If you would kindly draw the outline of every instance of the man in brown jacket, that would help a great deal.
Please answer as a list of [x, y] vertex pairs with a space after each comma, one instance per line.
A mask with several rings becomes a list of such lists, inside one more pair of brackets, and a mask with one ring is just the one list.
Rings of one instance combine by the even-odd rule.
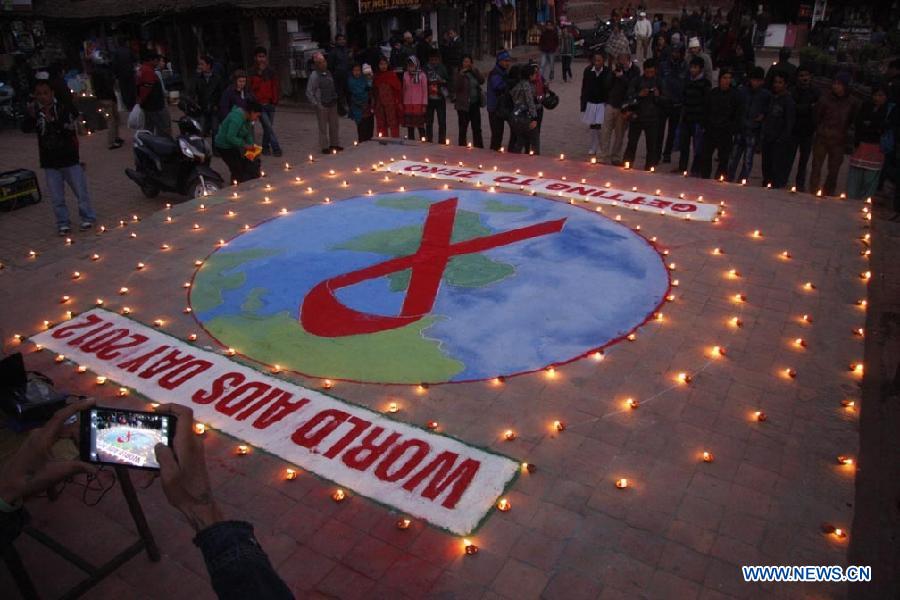
[[[834, 196], [836, 192], [838, 174], [844, 158], [844, 153], [848, 138], [848, 130], [854, 118], [858, 103], [849, 94], [850, 74], [842, 71], [834, 79], [830, 92], [823, 94], [816, 105], [815, 114], [816, 129], [812, 155], [812, 167], [808, 191], [815, 194], [820, 190], [824, 196]], [[823, 162], [827, 159], [827, 172], [824, 187], [819, 186]]]

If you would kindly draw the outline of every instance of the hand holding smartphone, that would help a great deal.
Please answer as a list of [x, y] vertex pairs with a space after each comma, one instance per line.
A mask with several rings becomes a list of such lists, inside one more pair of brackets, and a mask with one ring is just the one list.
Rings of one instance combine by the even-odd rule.
[[177, 420], [174, 415], [169, 414], [92, 406], [80, 413], [80, 456], [83, 461], [96, 464], [118, 465], [147, 470], [159, 470], [160, 466], [155, 455], [155, 447], [158, 443], [172, 448]]

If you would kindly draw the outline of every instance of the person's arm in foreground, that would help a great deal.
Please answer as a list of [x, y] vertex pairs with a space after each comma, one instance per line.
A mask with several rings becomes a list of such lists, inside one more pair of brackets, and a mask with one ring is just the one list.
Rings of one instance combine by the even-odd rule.
[[202, 437], [193, 434], [193, 416], [190, 408], [168, 403], [157, 408], [156, 412], [173, 414], [179, 419], [175, 429], [174, 448], [159, 444], [155, 447], [156, 456], [161, 468], [161, 480], [164, 492], [171, 505], [181, 511], [196, 532], [194, 542], [202, 551], [213, 587], [219, 598], [224, 600], [263, 599], [292, 599], [293, 595], [274, 569], [265, 553], [253, 535], [253, 526], [246, 522], [225, 520], [212, 495], [206, 465]]
[[74, 436], [77, 429], [65, 426], [66, 419], [93, 404], [93, 400], [85, 400], [68, 406], [56, 412], [50, 420], [42, 427], [31, 431], [17, 450], [0, 468], [0, 554], [19, 536], [27, 518], [23, 506], [24, 499], [49, 488], [58, 482], [78, 473], [91, 473], [96, 470], [95, 466], [76, 460], [55, 460], [50, 451], [58, 439]]

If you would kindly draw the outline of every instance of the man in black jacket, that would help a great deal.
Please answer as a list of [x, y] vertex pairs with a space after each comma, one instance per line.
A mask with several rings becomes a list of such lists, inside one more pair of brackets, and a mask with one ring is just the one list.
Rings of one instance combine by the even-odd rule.
[[592, 63], [584, 69], [580, 99], [580, 111], [582, 115], [582, 122], [589, 126], [591, 133], [591, 145], [588, 155], [595, 156], [600, 148], [600, 131], [604, 119], [605, 107], [608, 97], [610, 75], [608, 69], [604, 69], [604, 53], [597, 51], [592, 58]]
[[656, 60], [651, 58], [644, 61], [642, 76], [633, 80], [630, 85], [628, 97], [630, 106], [630, 122], [628, 136], [628, 144], [623, 158], [626, 163], [633, 165], [639, 140], [642, 132], [644, 132], [646, 152], [644, 169], [649, 170], [657, 165], [660, 159], [659, 144], [659, 128], [666, 100], [661, 79], [656, 75]]
[[762, 165], [763, 185], [771, 184], [771, 187], [776, 189], [786, 186], [792, 164], [788, 161], [791, 140], [795, 119], [795, 105], [794, 100], [787, 88], [787, 75], [777, 71], [772, 78], [772, 85], [773, 95], [765, 118], [762, 125]]
[[[696, 176], [700, 175], [700, 160], [703, 131], [706, 115], [706, 101], [711, 85], [710, 81], [704, 77], [704, 60], [700, 57], [693, 57], [689, 64], [689, 79], [685, 85], [682, 110], [679, 127], [679, 164], [671, 172], [685, 172], [691, 162], [691, 174]], [[693, 144], [694, 157], [691, 161], [692, 140]]]
[[219, 109], [221, 98], [225, 88], [225, 81], [214, 71], [214, 61], [210, 56], [204, 55], [198, 59], [197, 77], [195, 84], [195, 97], [201, 111], [204, 122], [204, 130], [209, 132], [212, 138], [215, 139], [219, 124]]
[[733, 137], [741, 121], [741, 101], [736, 89], [732, 88], [732, 73], [724, 68], [719, 74], [717, 87], [708, 93], [706, 107], [706, 127], [703, 135], [701, 167], [701, 177], [709, 178], [711, 174], [713, 153], [718, 152], [718, 166], [714, 175], [717, 178], [721, 176], [727, 177], [728, 167]]
[[604, 120], [601, 130], [601, 142], [598, 162], [611, 164], [618, 166], [622, 164], [622, 155], [624, 136], [628, 126], [628, 121], [625, 114], [621, 110], [627, 98], [629, 87], [632, 81], [640, 76], [640, 70], [632, 61], [630, 54], [622, 53], [617, 58], [615, 64], [610, 66], [611, 72], [607, 102], [605, 108]]
[[44, 169], [47, 186], [51, 198], [59, 236], [70, 235], [71, 229], [69, 213], [65, 198], [65, 184], [69, 186], [77, 197], [81, 231], [92, 228], [97, 218], [92, 207], [84, 171], [80, 161], [77, 127], [78, 113], [73, 104], [61, 101], [56, 98], [47, 78], [37, 80], [34, 90], [35, 102], [29, 105], [22, 127], [25, 133], [36, 132], [38, 136], [40, 166]]
[[797, 71], [797, 86], [791, 91], [795, 103], [796, 115], [791, 146], [788, 156], [791, 166], [794, 161], [794, 157], [799, 149], [799, 157], [796, 176], [796, 187], [798, 192], [805, 192], [805, 186], [807, 166], [810, 157], [815, 130], [815, 108], [820, 96], [820, 90], [811, 84], [812, 77], [809, 67], [802, 64]]

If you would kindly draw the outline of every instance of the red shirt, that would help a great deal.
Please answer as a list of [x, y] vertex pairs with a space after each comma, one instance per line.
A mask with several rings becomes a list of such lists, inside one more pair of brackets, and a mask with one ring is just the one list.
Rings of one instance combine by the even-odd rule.
[[255, 98], [260, 104], [267, 105], [277, 105], [280, 95], [278, 80], [277, 75], [271, 67], [266, 67], [263, 71], [255, 70], [249, 77], [249, 86], [252, 93]]

